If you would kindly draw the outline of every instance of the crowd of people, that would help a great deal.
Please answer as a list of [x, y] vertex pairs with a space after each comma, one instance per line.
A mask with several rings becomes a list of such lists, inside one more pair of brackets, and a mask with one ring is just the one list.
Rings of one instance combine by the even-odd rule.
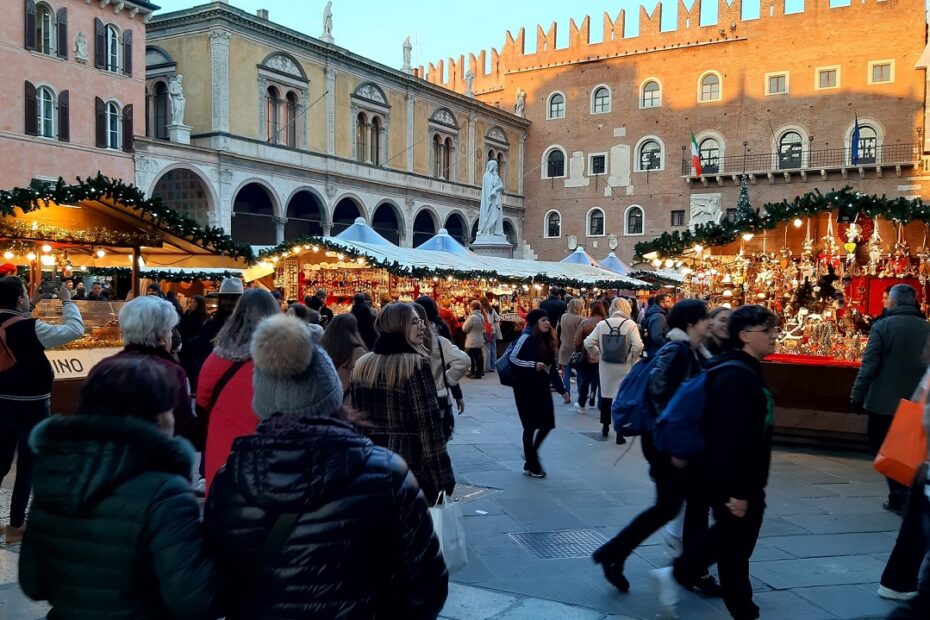
[[[652, 572], [662, 610], [674, 618], [681, 588], [722, 598], [734, 620], [758, 619], [748, 565], [763, 522], [775, 407], [762, 375], [762, 359], [773, 352], [778, 333], [777, 316], [762, 306], [708, 308], [703, 301], [658, 294], [643, 308], [636, 299], [609, 294], [598, 300], [571, 299], [554, 286], [539, 308], [526, 312], [524, 329], [497, 360], [501, 318], [486, 296], [473, 301], [464, 324], [452, 326], [429, 296], [375, 308], [364, 294], [356, 295], [350, 312], [334, 316], [323, 290], [297, 304], [284, 304], [271, 292], [228, 278], [219, 288], [217, 309], [209, 316], [205, 298], [194, 296], [186, 313], [155, 286], [120, 309], [124, 350], [94, 366], [83, 385], [74, 416], [49, 415], [53, 371], [43, 352], [84, 335], [83, 321], [66, 285], [56, 292], [64, 307], [61, 326], [31, 318], [32, 300], [19, 277], [0, 278], [0, 406], [13, 415], [0, 415], [0, 475], [8, 473], [15, 455], [18, 470], [5, 541], [22, 543], [19, 583], [30, 598], [49, 601], [56, 616], [72, 618], [302, 618], [307, 617], [436, 618], [448, 594], [448, 574], [427, 508], [455, 491], [456, 481], [447, 446], [466, 404], [459, 383], [499, 369], [508, 374], [521, 427], [525, 476], [546, 478], [540, 451], [556, 420], [553, 390], [580, 415], [594, 404], [603, 437], [614, 427], [618, 445], [638, 436], [657, 499], [592, 555], [608, 582], [623, 593], [631, 589], [624, 564], [637, 547], [662, 528], [677, 557], [672, 565]], [[869, 414], [870, 441], [878, 450], [900, 398], [922, 398], [929, 385], [930, 324], [916, 310], [914, 289], [901, 285], [890, 290], [886, 314], [874, 325], [851, 399], [855, 410]], [[907, 602], [895, 618], [927, 618], [929, 574], [919, 575], [928, 545], [922, 522], [930, 515], [924, 466], [911, 489], [890, 480], [887, 508], [905, 516], [878, 594]], [[698, 425], [702, 448], [692, 454], [670, 448], [668, 416], [681, 408], [679, 395], [700, 380], [704, 397]], [[648, 428], [630, 433], [616, 421], [624, 390], [642, 375]], [[465, 351], [452, 343], [453, 326], [465, 333]]]

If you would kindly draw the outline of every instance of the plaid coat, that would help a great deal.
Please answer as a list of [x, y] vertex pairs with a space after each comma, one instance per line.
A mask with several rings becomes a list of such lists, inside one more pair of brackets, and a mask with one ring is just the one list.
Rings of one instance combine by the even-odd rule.
[[[361, 385], [353, 379], [351, 387], [351, 401], [353, 407], [363, 413], [368, 426], [363, 426], [361, 430], [367, 434], [375, 445], [384, 447], [402, 457], [416, 477], [429, 503], [434, 505], [441, 490], [450, 495], [454, 491], [455, 480], [442, 429], [442, 413], [438, 404], [436, 388], [428, 359], [421, 356], [413, 375], [392, 390], [388, 390], [384, 376], [378, 377], [374, 386]], [[378, 353], [368, 353], [357, 361], [356, 369], [366, 357]], [[411, 352], [397, 355], [416, 355]]]

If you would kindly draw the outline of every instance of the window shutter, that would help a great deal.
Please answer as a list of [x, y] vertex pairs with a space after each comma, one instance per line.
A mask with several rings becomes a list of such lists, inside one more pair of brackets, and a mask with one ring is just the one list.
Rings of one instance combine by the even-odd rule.
[[37, 103], [37, 95], [35, 86], [30, 81], [25, 81], [25, 104], [24, 131], [26, 135], [37, 136], [38, 132]]
[[64, 90], [59, 93], [58, 100], [58, 137], [59, 141], [66, 142], [70, 142], [70, 122], [69, 115], [70, 99], [68, 90]]
[[24, 0], [25, 13], [24, 34], [24, 45], [27, 50], [36, 50], [36, 5], [35, 0]]
[[132, 75], [132, 30], [127, 30], [123, 32], [122, 44], [123, 66], [123, 73], [128, 76]]
[[102, 99], [96, 96], [95, 101], [96, 135], [96, 146], [99, 148], [107, 148], [106, 115], [105, 105]]
[[68, 50], [67, 17], [67, 8], [62, 8], [57, 11], [56, 17], [57, 29], [57, 54], [59, 58], [66, 59], [68, 58]]
[[122, 111], [122, 147], [124, 152], [133, 152], [133, 105], [126, 105]]
[[106, 33], [104, 24], [99, 18], [95, 18], [94, 22], [95, 32], [95, 49], [94, 51], [95, 67], [99, 69], [104, 69], [106, 65]]

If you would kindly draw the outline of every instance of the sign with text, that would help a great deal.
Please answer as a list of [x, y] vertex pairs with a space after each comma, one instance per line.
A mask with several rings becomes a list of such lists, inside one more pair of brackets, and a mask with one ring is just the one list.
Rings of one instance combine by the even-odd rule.
[[93, 367], [102, 360], [117, 353], [122, 349], [116, 348], [103, 348], [99, 349], [57, 350], [46, 351], [46, 356], [51, 364], [56, 380], [85, 378]]

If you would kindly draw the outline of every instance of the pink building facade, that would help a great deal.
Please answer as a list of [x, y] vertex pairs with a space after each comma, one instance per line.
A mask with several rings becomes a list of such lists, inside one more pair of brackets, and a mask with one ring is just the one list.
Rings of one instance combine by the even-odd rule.
[[75, 177], [91, 177], [98, 172], [129, 181], [134, 179], [133, 134], [145, 132], [145, 24], [158, 7], [144, 1], [120, 0], [8, 0], [12, 10], [0, 24], [0, 80], [9, 90], [0, 109], [0, 188], [25, 187], [34, 179], [74, 181]]

